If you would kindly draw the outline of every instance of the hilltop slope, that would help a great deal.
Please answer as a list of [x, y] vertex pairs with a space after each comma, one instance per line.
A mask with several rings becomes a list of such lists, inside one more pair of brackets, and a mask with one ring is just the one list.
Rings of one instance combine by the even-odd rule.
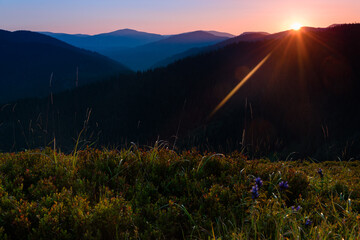
[[[39, 97], [48, 95], [50, 90], [54, 92], [75, 87], [76, 75], [78, 70], [78, 84], [81, 85], [96, 81], [120, 73], [131, 73], [129, 69], [122, 65], [99, 54], [76, 48], [61, 41], [45, 35], [33, 32], [23, 31], [11, 32], [0, 30], [0, 50], [1, 54], [0, 61], [0, 102], [11, 101], [19, 98], [32, 97]], [[50, 81], [52, 75], [51, 85]]]

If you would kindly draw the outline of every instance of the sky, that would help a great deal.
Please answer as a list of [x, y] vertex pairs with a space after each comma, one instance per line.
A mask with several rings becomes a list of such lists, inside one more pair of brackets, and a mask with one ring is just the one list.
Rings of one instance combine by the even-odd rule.
[[214, 30], [228, 32], [237, 35], [247, 31], [264, 31], [272, 33], [290, 29], [293, 22], [298, 22], [304, 26], [325, 27], [335, 23], [360, 23], [360, 0], [251, 0], [0, 0], [0, 29], [11, 30], [9, 31], [20, 30], [44, 31], [72, 33], [94, 34], [114, 31], [120, 29], [129, 28], [141, 31], [163, 34], [173, 34], [198, 30]]

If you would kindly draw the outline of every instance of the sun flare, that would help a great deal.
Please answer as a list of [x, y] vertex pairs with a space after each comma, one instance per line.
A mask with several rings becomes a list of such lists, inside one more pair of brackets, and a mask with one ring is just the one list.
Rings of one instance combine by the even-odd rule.
[[291, 29], [296, 30], [296, 31], [300, 29], [301, 29], [302, 25], [300, 23], [296, 22], [297, 23], [293, 23], [291, 26]]

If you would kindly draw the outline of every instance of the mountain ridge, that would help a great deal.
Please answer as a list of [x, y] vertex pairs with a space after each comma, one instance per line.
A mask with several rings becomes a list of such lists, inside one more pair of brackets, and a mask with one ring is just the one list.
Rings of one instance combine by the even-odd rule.
[[175, 35], [173, 35], [161, 40], [153, 42], [123, 51], [112, 52], [108, 56], [119, 61], [119, 62], [123, 62], [133, 70], [147, 70], [152, 67], [155, 63], [168, 57], [182, 52], [194, 47], [209, 46], [223, 41], [229, 38], [225, 37], [219, 37], [205, 31], [194, 31]]
[[80, 85], [95, 81], [99, 78], [107, 77], [121, 73], [127, 74], [132, 72], [128, 68], [100, 54], [77, 48], [59, 40], [39, 33], [27, 31], [17, 31], [13, 32], [1, 30], [0, 33], [0, 49], [2, 54], [0, 60], [0, 74], [2, 77], [0, 81], [0, 102], [15, 100], [19, 98], [30, 97], [41, 97], [49, 94], [49, 79], [53, 76], [52, 80], [53, 84], [51, 91], [55, 92], [71, 88], [75, 86], [75, 79], [78, 71]]
[[278, 33], [272, 34], [271, 34], [264, 32], [245, 32], [237, 36], [233, 37], [212, 45], [204, 47], [200, 47], [192, 48], [188, 50], [175, 55], [171, 56], [156, 63], [152, 66], [153, 68], [158, 67], [164, 67], [168, 65], [184, 58], [193, 56], [210, 51], [216, 50], [216, 49], [224, 47], [228, 45], [237, 43], [243, 41], [247, 42], [250, 41], [257, 41], [262, 40], [266, 38], [271, 38], [271, 36], [277, 36]]
[[[203, 31], [201, 30], [166, 36], [137, 31], [132, 29], [122, 29], [111, 32], [93, 35], [82, 35], [78, 37], [74, 37], [73, 35], [66, 34], [46, 33], [49, 35], [58, 38], [76, 46], [98, 52], [128, 66], [134, 70], [146, 70], [151, 67], [157, 62], [174, 54], [176, 54], [194, 47], [210, 45], [220, 42], [229, 38], [230, 35], [222, 32], [210, 31]], [[229, 35], [227, 36], [218, 36], [215, 34], [222, 35]], [[160, 47], [161, 43], [165, 46]], [[172, 44], [172, 48], [168, 47]], [[152, 48], [157, 48], [156, 50]]]

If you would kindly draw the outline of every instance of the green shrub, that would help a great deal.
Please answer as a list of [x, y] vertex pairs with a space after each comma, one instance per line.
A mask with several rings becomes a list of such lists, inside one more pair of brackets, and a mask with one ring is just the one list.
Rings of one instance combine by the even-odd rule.
[[[314, 163], [302, 160], [298, 161], [278, 161], [272, 162], [266, 159], [250, 160], [240, 153], [234, 153], [228, 156], [213, 153], [201, 154], [195, 150], [179, 153], [157, 146], [148, 150], [132, 148], [117, 151], [90, 149], [77, 152], [76, 163], [73, 155], [67, 155], [55, 152], [50, 149], [22, 152], [15, 154], [0, 154], [0, 239], [215, 239], [333, 239], [337, 238], [352, 239], [360, 239], [360, 176], [360, 165], [358, 161], [347, 163], [332, 162]], [[259, 176], [263, 184], [257, 188], [258, 196], [251, 192]], [[279, 182], [287, 182], [288, 188], [280, 189]], [[323, 172], [323, 176], [318, 173], [319, 167]]]

